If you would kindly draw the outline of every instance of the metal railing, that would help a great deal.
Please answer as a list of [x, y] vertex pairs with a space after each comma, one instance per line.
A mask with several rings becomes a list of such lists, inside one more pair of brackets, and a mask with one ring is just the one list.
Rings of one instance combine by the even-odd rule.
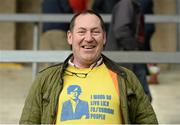
[[[34, 24], [33, 37], [33, 50], [31, 51], [0, 51], [0, 62], [26, 62], [26, 63], [30, 62], [33, 64], [32, 67], [32, 73], [34, 77], [37, 71], [37, 62], [60, 62], [64, 60], [64, 58], [71, 52], [65, 51], [38, 51], [39, 41], [39, 24], [43, 22], [69, 22], [73, 15], [71, 14], [0, 14], [0, 22], [19, 22], [32, 23]], [[105, 52], [110, 58], [118, 62], [127, 62], [132, 63], [130, 62], [139, 63], [180, 63], [180, 53], [178, 52], [168, 53], [162, 52], [164, 53], [150, 52], [144, 52], [140, 51], [142, 52]], [[180, 23], [180, 16], [174, 15], [146, 15], [145, 18], [145, 22], [148, 23]], [[105, 15], [101, 14], [105, 22], [110, 22], [111, 18], [111, 15]]]
[[[69, 22], [71, 19], [73, 15], [74, 14], [0, 14], [0, 22], [22, 22], [33, 23], [50, 22], [54, 23], [61, 22]], [[180, 23], [180, 16], [176, 15], [145, 15], [145, 22], [148, 23]], [[109, 14], [101, 14], [103, 18], [104, 22], [108, 23], [109, 22], [111, 21], [111, 15]]]
[[[144, 52], [136, 51], [132, 52], [116, 51], [104, 51], [103, 54], [104, 54], [116, 62], [125, 63], [180, 63], [180, 52]], [[28, 51], [20, 50], [16, 51], [10, 50], [12, 51], [7, 51], [3, 50], [5, 51], [0, 51], [0, 61], [3, 62], [16, 62], [20, 63], [23, 62], [30, 63], [37, 62], [35, 63], [50, 62], [63, 62], [71, 52], [72, 51]]]

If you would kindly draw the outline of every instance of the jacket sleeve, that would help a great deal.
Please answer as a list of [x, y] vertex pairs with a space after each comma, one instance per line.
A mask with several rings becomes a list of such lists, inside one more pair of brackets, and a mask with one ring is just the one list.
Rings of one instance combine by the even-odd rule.
[[140, 124], [158, 124], [158, 122], [156, 116], [156, 115], [150, 102], [147, 95], [145, 93], [139, 81], [136, 77], [132, 72], [129, 72], [128, 75], [128, 88], [130, 88], [130, 90], [127, 90], [128, 105], [129, 111], [129, 116], [131, 120], [131, 123]]
[[24, 107], [23, 109], [19, 123], [22, 124], [40, 124], [41, 122], [41, 108], [42, 108], [41, 104], [42, 100], [41, 93], [40, 76], [37, 76], [37, 77], [31, 87], [27, 97], [25, 101]]
[[134, 12], [133, 5], [131, 0], [120, 0], [116, 6], [115, 6], [113, 10], [112, 25], [112, 30], [117, 41], [117, 43], [119, 47], [124, 49], [125, 50], [133, 50], [137, 48], [137, 44], [136, 44], [134, 35], [133, 26], [132, 26], [134, 22], [133, 23], [134, 16]]

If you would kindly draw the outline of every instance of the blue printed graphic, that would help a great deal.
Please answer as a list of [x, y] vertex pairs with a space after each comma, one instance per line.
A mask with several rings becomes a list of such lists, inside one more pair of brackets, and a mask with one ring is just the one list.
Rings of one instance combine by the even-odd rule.
[[70, 99], [69, 100], [64, 102], [62, 108], [61, 117], [61, 121], [72, 120], [82, 119], [83, 118], [88, 119], [89, 117], [89, 109], [88, 102], [86, 101], [82, 101], [84, 100], [79, 99], [79, 97], [82, 91], [81, 92], [81, 87], [77, 85], [72, 85], [67, 88], [67, 93], [70, 97]]

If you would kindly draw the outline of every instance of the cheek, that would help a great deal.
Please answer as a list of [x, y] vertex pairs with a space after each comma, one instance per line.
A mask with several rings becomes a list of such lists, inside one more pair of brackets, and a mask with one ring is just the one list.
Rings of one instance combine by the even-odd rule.
[[73, 43], [72, 44], [76, 46], [80, 45], [83, 40], [83, 38], [81, 37], [77, 37], [73, 39]]
[[106, 43], [105, 39], [104, 39], [101, 37], [96, 40], [97, 41], [99, 42], [97, 43], [101, 46], [105, 45], [105, 41]]

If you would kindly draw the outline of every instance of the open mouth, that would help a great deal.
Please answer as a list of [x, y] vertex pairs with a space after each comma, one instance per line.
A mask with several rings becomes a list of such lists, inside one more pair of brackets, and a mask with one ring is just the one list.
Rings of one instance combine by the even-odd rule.
[[96, 47], [95, 45], [82, 45], [81, 47], [85, 49], [92, 49]]

